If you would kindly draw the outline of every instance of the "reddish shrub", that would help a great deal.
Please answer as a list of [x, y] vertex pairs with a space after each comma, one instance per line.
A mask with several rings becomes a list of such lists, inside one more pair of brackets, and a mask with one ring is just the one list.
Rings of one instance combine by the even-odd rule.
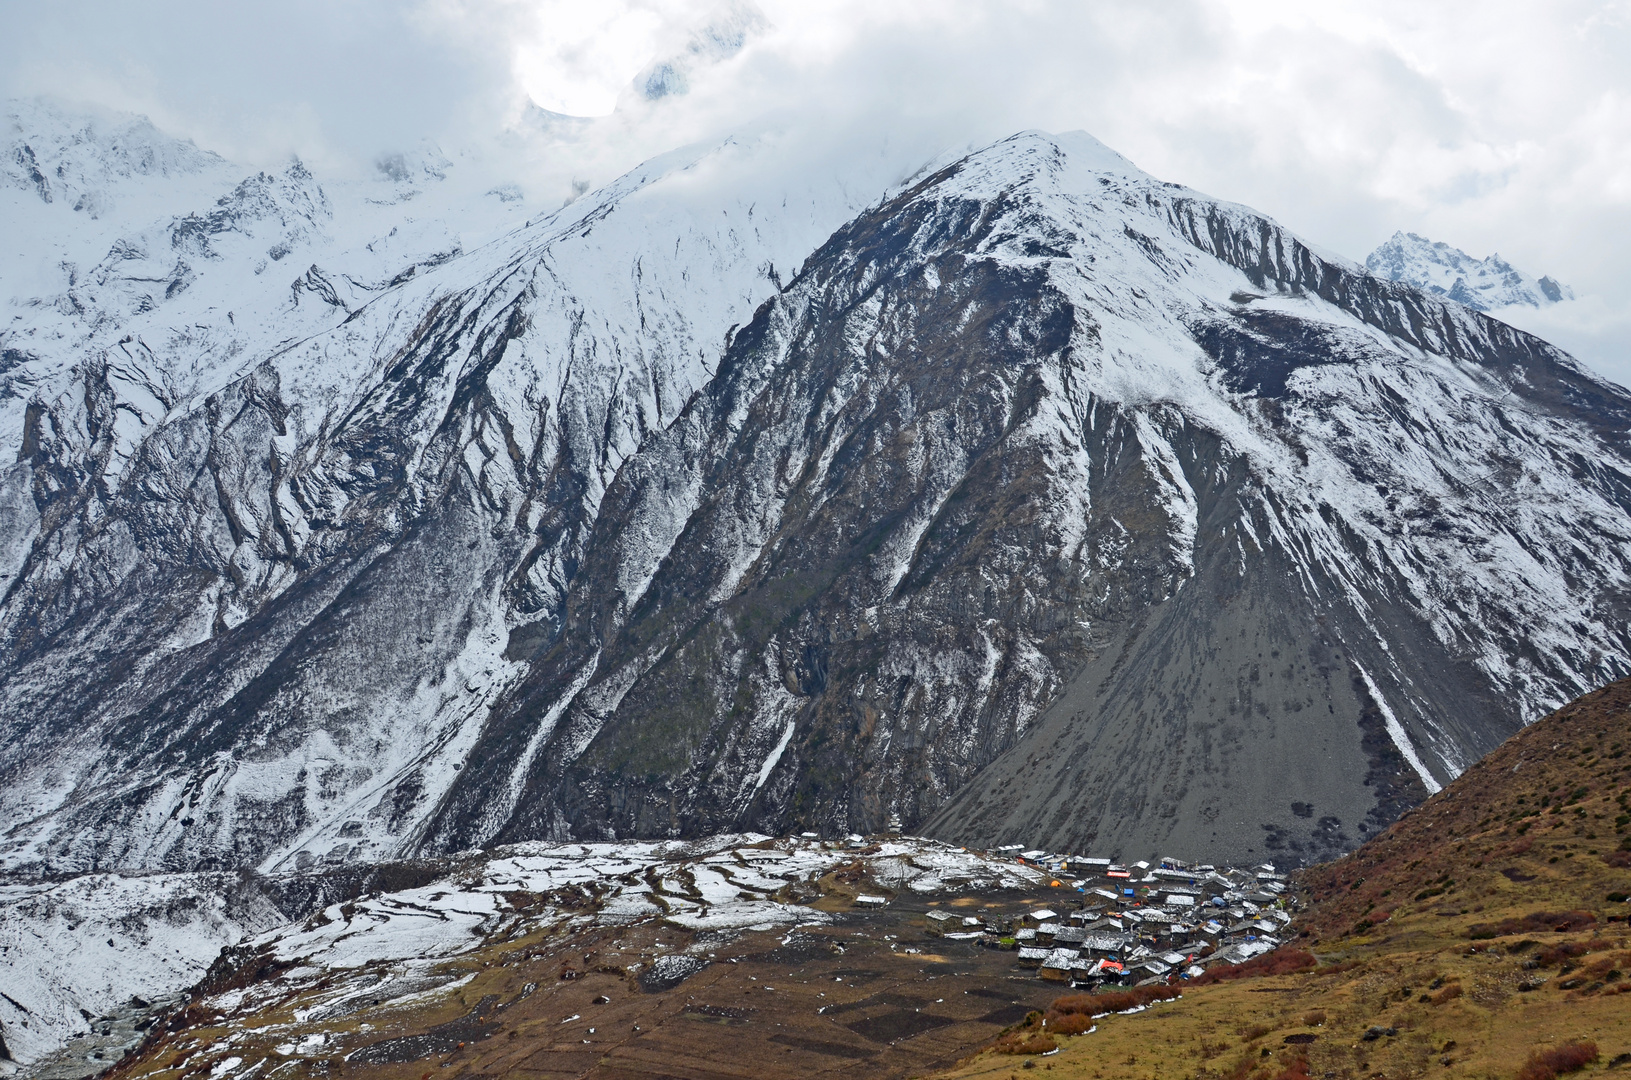
[[1566, 942], [1551, 948], [1545, 949], [1535, 955], [1535, 960], [1540, 966], [1547, 967], [1559, 964], [1569, 959], [1586, 954], [1590, 950], [1589, 943], [1573, 942]]
[[1060, 1035], [1073, 1035], [1082, 1034], [1088, 1031], [1094, 1026], [1094, 1022], [1088, 1014], [1074, 1013], [1049, 1017], [1047, 1023], [1047, 1029], [1051, 1034]]
[[1290, 974], [1310, 970], [1317, 966], [1317, 961], [1313, 955], [1305, 950], [1290, 948], [1281, 948], [1238, 965], [1220, 966], [1212, 968], [1194, 980], [1196, 986], [1240, 979]]
[[1617, 850], [1604, 856], [1604, 860], [1611, 868], [1631, 868], [1631, 850]]
[[1047, 1053], [1058, 1048], [1058, 1042], [1050, 1035], [1020, 1030], [998, 1038], [992, 1048], [998, 1053], [1017, 1055], [1030, 1055]]
[[1323, 1025], [1326, 1021], [1327, 1017], [1327, 1013], [1323, 1010], [1313, 1010], [1303, 1015], [1302, 1021], [1305, 1026], [1316, 1027]]
[[1562, 1074], [1579, 1070], [1598, 1059], [1599, 1053], [1597, 1045], [1589, 1041], [1576, 1041], [1543, 1051], [1534, 1051], [1522, 1069], [1518, 1072], [1516, 1080], [1552, 1080]]
[[1595, 924], [1597, 918], [1590, 911], [1577, 910], [1568, 912], [1537, 912], [1521, 917], [1508, 918], [1495, 923], [1479, 924], [1469, 927], [1468, 936], [1473, 940], [1483, 940], [1520, 933], [1547, 932], [1573, 932]]
[[1461, 996], [1463, 992], [1462, 986], [1458, 983], [1452, 983], [1445, 986], [1431, 997], [1432, 1003], [1436, 1005], [1442, 1005]]
[[1280, 1072], [1275, 1076], [1273, 1080], [1311, 1080], [1310, 1074], [1308, 1070], [1308, 1059], [1306, 1054], [1300, 1054], [1291, 1059]]
[[1616, 942], [1600, 937], [1595, 937], [1586, 941], [1565, 942], [1551, 948], [1542, 950], [1535, 955], [1535, 961], [1542, 966], [1549, 966], [1557, 964], [1565, 964], [1570, 960], [1594, 952], [1600, 952], [1613, 948]]
[[1170, 1000], [1181, 995], [1178, 988], [1166, 986], [1149, 986], [1108, 993], [1068, 995], [1055, 1000], [1051, 1006], [1053, 1013], [1060, 1015], [1077, 1014], [1087, 1016], [1123, 1011], [1159, 1000]]

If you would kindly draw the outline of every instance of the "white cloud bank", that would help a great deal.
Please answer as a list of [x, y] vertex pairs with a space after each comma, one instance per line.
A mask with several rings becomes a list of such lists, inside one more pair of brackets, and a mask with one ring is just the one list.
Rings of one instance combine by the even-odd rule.
[[[1264, 210], [1322, 245], [1359, 259], [1397, 228], [1418, 232], [1482, 256], [1495, 251], [1534, 275], [1550, 274], [1573, 287], [1582, 300], [1521, 317], [1601, 370], [1631, 384], [1631, 3], [1607, 2], [1276, 0], [1074, 0], [758, 0], [768, 26], [733, 58], [692, 71], [687, 93], [648, 103], [630, 91], [630, 81], [655, 61], [681, 54], [723, 6], [712, 0], [336, 0], [222, 5], [191, 0], [60, 0], [0, 10], [0, 93], [44, 93], [147, 113], [162, 126], [247, 163], [295, 152], [327, 167], [365, 167], [378, 155], [428, 137], [444, 145], [489, 145], [489, 165], [540, 191], [605, 180], [656, 151], [772, 119], [802, 139], [808, 162], [828, 153], [885, 153], [903, 159], [1028, 128], [1089, 130], [1151, 172]], [[498, 138], [531, 100], [556, 113], [606, 116], [587, 128], [568, 125], [524, 149]]]

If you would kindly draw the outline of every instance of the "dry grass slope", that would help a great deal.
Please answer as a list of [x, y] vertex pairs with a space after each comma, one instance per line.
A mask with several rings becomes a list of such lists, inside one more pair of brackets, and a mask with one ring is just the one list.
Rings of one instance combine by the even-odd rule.
[[[1352, 855], [1307, 871], [1299, 881], [1310, 902], [1294, 944], [1228, 974], [1184, 986], [1182, 999], [1153, 1005], [1138, 1014], [1102, 1016], [1093, 1032], [1069, 1035], [1058, 1021], [1036, 1015], [1003, 1038], [1013, 1045], [1046, 1035], [1061, 1051], [1017, 1065], [1053, 1073], [1046, 1080], [1295, 1080], [1306, 1077], [1352, 1080], [1425, 1076], [1537, 1080], [1564, 1075], [1631, 1074], [1631, 838], [1631, 679], [1584, 696], [1515, 736], [1451, 785]], [[983, 1054], [965, 1062], [949, 1076], [1018, 1080], [1015, 1057]], [[1046, 1017], [1106, 1011], [1065, 997]]]

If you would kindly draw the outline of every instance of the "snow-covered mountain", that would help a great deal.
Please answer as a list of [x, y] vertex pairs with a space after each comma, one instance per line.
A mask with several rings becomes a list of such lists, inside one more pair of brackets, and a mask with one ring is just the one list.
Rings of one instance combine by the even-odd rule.
[[[104, 249], [40, 279], [8, 279], [0, 439], [0, 574], [0, 863], [16, 872], [310, 866], [522, 840], [879, 827], [892, 816], [953, 836], [1144, 853], [1311, 856], [1348, 847], [1548, 706], [1631, 669], [1626, 596], [1631, 560], [1631, 400], [1544, 343], [1464, 308], [1324, 258], [1261, 215], [1152, 178], [1087, 136], [1025, 133], [898, 181], [903, 163], [879, 158], [790, 171], [776, 131], [666, 154], [558, 211], [531, 216], [513, 191], [462, 181], [458, 155], [403, 156], [370, 181], [326, 182], [301, 165], [226, 179], [212, 157], [191, 174], [217, 184], [188, 209], [122, 222]], [[17, 184], [4, 211], [61, 244], [112, 225]]]
[[1517, 305], [1542, 307], [1574, 298], [1572, 290], [1548, 276], [1535, 279], [1510, 265], [1497, 254], [1479, 260], [1446, 243], [1431, 241], [1416, 234], [1399, 231], [1365, 258], [1365, 267], [1370, 273], [1391, 281], [1403, 283], [1435, 296], [1446, 298], [1481, 312]]
[[[13, 390], [0, 409], [1, 455], [54, 460], [52, 479], [25, 463], [10, 468], [4, 493], [7, 611], [28, 614], [0, 625], [21, 663], [5, 713], [11, 748], [3, 766], [29, 787], [7, 797], [7, 826], [49, 814], [89, 765], [121, 789], [136, 777], [120, 761], [72, 743], [126, 738], [110, 729], [50, 732], [32, 723], [49, 699], [80, 715], [104, 691], [123, 701], [106, 719], [156, 700], [149, 665], [171, 663], [277, 603], [311, 603], [302, 577], [321, 566], [317, 611], [332, 604], [355, 573], [384, 554], [378, 529], [401, 533], [424, 515], [395, 484], [472, 483], [522, 516], [487, 530], [505, 553], [435, 552], [464, 562], [449, 594], [424, 596], [416, 583], [396, 598], [414, 608], [398, 628], [415, 643], [408, 653], [366, 636], [337, 678], [359, 774], [459, 768], [462, 728], [481, 719], [485, 697], [500, 690], [508, 607], [554, 604], [608, 482], [650, 428], [671, 419], [717, 364], [727, 336], [806, 254], [858, 208], [853, 192], [880, 190], [879, 162], [791, 184], [760, 167], [759, 141], [735, 139], [662, 157], [562, 211], [468, 254], [460, 214], [487, 233], [524, 224], [523, 211], [504, 198], [427, 208], [449, 163], [391, 164], [372, 184], [323, 186], [298, 162], [276, 175], [251, 175], [193, 212], [168, 216], [115, 239], [91, 272], [65, 267], [59, 293], [18, 297], [1, 341]], [[291, 758], [234, 777], [257, 798], [307, 783], [306, 759], [329, 761], [330, 733], [312, 729]], [[237, 695], [304, 634], [265, 638], [255, 660], [217, 662], [213, 709]], [[147, 656], [138, 666], [64, 663], [64, 631], [94, 652]], [[447, 431], [436, 410], [466, 410], [472, 372], [483, 386], [469, 430]], [[356, 682], [377, 651], [391, 659], [377, 686]], [[429, 332], [440, 340], [427, 356], [403, 347]], [[81, 222], [50, 203], [67, 235]], [[166, 819], [171, 829], [193, 824], [185, 814]], [[171, 490], [153, 503], [151, 483]]]
[[720, 6], [688, 34], [682, 46], [672, 53], [650, 63], [633, 80], [629, 90], [650, 102], [688, 93], [690, 81], [697, 70], [716, 65], [737, 55], [751, 38], [768, 30], [769, 23], [764, 14], [751, 0], [733, 0]]

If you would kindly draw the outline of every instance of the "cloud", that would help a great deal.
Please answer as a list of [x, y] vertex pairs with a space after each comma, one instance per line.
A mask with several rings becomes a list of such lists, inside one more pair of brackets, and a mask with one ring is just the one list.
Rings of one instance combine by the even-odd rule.
[[[649, 102], [630, 83], [653, 62], [682, 54], [698, 30], [731, 6], [714, 0], [420, 0], [408, 4], [371, 0], [224, 5], [175, 0], [133, 6], [109, 0], [68, 0], [50, 5], [11, 5], [0, 28], [0, 76], [7, 94], [46, 92], [146, 112], [159, 124], [245, 162], [287, 152], [357, 168], [424, 135], [445, 145], [489, 141], [488, 164], [535, 188], [567, 189], [574, 178], [598, 183], [671, 146], [772, 121], [811, 162], [826, 154], [879, 154], [901, 163], [1024, 128], [1087, 129], [1153, 173], [1266, 211], [1316, 242], [1358, 259], [1398, 228], [1413, 231], [1568, 282], [1586, 301], [1551, 312], [1553, 332], [1626, 383], [1631, 376], [1631, 130], [1631, 4], [1619, 1], [1415, 0], [1089, 0], [758, 0], [768, 25], [736, 53], [689, 70], [684, 93]], [[528, 104], [600, 119], [503, 141]]]
[[293, 153], [330, 166], [372, 160], [379, 152], [473, 124], [498, 121], [492, 106], [507, 92], [509, 77], [503, 63], [496, 68], [468, 43], [437, 38], [423, 13], [411, 7], [372, 0], [281, 0], [277, 3], [216, 3], [205, 0], [152, 0], [138, 5], [106, 0], [54, 0], [49, 4], [12, 4], [0, 16], [0, 86], [8, 97], [43, 94], [143, 113], [163, 127], [235, 159], [255, 164], [280, 160]]

